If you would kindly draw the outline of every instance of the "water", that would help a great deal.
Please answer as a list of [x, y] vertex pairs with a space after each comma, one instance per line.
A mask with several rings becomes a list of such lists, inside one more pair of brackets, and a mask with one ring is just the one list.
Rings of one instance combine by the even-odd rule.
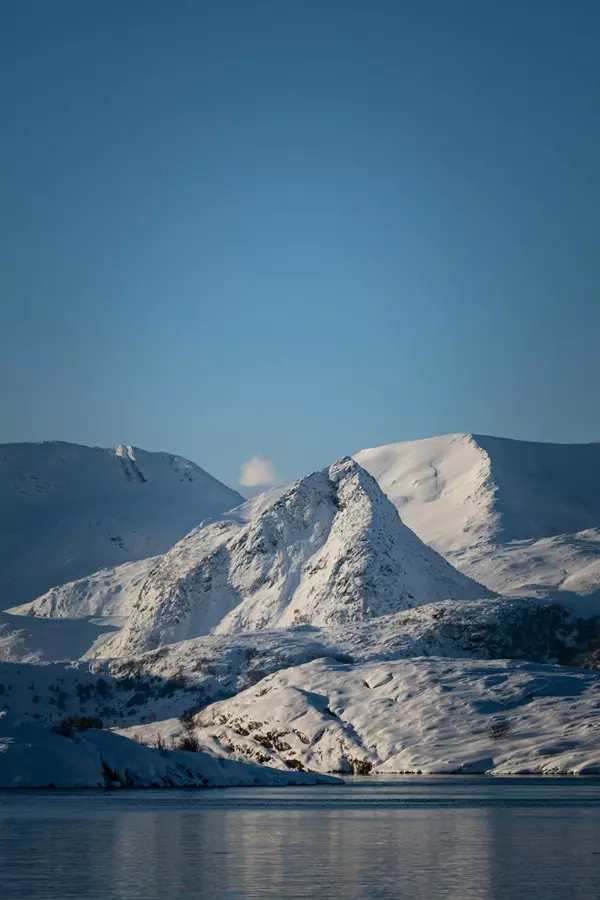
[[90, 898], [144, 898], [148, 900], [183, 898], [293, 900], [319, 897], [323, 900], [439, 900], [542, 900], [596, 900], [600, 893], [600, 779], [541, 779], [419, 778], [392, 781], [361, 779], [340, 787], [114, 792], [0, 792], [0, 896], [2, 900]]

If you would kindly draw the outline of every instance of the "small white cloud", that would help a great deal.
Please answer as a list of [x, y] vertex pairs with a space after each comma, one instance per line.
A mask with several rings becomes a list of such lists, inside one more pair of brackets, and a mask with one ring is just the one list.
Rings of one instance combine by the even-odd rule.
[[277, 480], [275, 468], [272, 462], [257, 455], [242, 464], [240, 471], [240, 484], [245, 487], [269, 486], [275, 484]]

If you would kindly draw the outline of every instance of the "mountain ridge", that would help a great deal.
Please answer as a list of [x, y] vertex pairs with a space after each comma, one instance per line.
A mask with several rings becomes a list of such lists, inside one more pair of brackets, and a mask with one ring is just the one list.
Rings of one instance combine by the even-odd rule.
[[95, 448], [63, 442], [0, 444], [0, 606], [7, 608], [31, 601], [52, 587], [87, 576], [100, 569], [162, 553], [203, 519], [225, 511], [243, 501], [241, 495], [224, 485], [200, 467], [185, 458], [166, 453], [154, 453], [127, 445], [111, 448]]
[[409, 527], [459, 569], [499, 593], [533, 592], [545, 596], [564, 588], [564, 582], [572, 578], [582, 592], [591, 593], [600, 588], [600, 580], [596, 575], [600, 551], [600, 443], [574, 444], [535, 443], [462, 432], [361, 450], [354, 457], [371, 472]]

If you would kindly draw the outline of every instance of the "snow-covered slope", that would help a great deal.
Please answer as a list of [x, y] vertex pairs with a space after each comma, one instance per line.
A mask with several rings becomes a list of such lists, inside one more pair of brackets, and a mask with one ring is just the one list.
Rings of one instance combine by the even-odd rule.
[[49, 618], [109, 617], [116, 622], [124, 621], [129, 614], [132, 603], [136, 600], [140, 590], [150, 571], [161, 558], [157, 556], [123, 564], [119, 566], [101, 570], [83, 578], [53, 588], [31, 602], [6, 610], [10, 613], [23, 616]]
[[441, 599], [472, 599], [487, 595], [484, 589], [455, 570], [402, 523], [393, 504], [384, 496], [373, 477], [347, 457], [281, 491], [273, 491], [242, 506], [227, 517], [198, 528], [173, 547], [151, 571], [132, 610], [127, 624], [111, 649], [114, 655], [127, 655], [211, 632], [232, 633], [304, 624], [329, 625], [367, 619]]
[[253, 764], [220, 758], [210, 753], [163, 749], [158, 751], [114, 732], [91, 729], [73, 732], [71, 736], [57, 734], [43, 724], [30, 718], [0, 713], [0, 788], [67, 787], [73, 788], [114, 787], [207, 787], [309, 784], [324, 783], [327, 779], [320, 775], [301, 772], [282, 772]]
[[112, 634], [118, 629], [110, 618], [96, 618], [58, 619], [16, 615], [0, 611], [0, 661], [29, 662], [51, 662], [63, 660], [75, 660], [92, 653], [96, 644], [106, 635]]
[[403, 521], [431, 546], [464, 572], [499, 593], [533, 592], [543, 596], [559, 589], [576, 593], [597, 591], [600, 546], [600, 444], [544, 444], [467, 434], [455, 434], [364, 450], [355, 455], [358, 462], [372, 474], [400, 512]]
[[[544, 663], [581, 664], [594, 650], [600, 626], [599, 617], [588, 618], [547, 600], [496, 598], [482, 601], [441, 601], [391, 615], [327, 628], [304, 627], [227, 635], [210, 635], [161, 647], [130, 659], [116, 659], [101, 664], [101, 671], [117, 682], [126, 683], [135, 679], [140, 689], [151, 690], [151, 707], [156, 708], [156, 687], [183, 679], [196, 704], [202, 706], [236, 694], [255, 684], [267, 675], [314, 660], [328, 658], [347, 663], [381, 662], [418, 657], [443, 657], [461, 659], [518, 659]], [[158, 730], [167, 739], [181, 730], [179, 723], [152, 725], [151, 734]], [[30, 693], [22, 690], [13, 698], [18, 707], [34, 712]], [[117, 712], [130, 716], [129, 695], [123, 699], [124, 709]], [[192, 706], [188, 698], [172, 702]], [[160, 701], [168, 719], [172, 716]]]
[[504, 544], [492, 544], [478, 545], [460, 552], [446, 554], [446, 558], [462, 571], [490, 586], [495, 585], [498, 592], [506, 595], [553, 596], [566, 602], [572, 595], [589, 596], [599, 609], [600, 591], [600, 529], [590, 529], [582, 532], [534, 540], [516, 541]]
[[[185, 709], [199, 704], [206, 696], [199, 679], [189, 678], [179, 673], [170, 678], [136, 676], [132, 665], [127, 671], [123, 667], [114, 677], [107, 666], [86, 662], [46, 662], [0, 661], [0, 709], [16, 715], [29, 716], [52, 725], [58, 724], [65, 716], [81, 715], [99, 717], [106, 727], [139, 724], [155, 717], [159, 719], [179, 716]], [[64, 627], [66, 620], [33, 620], [43, 625], [54, 624]], [[221, 699], [227, 694], [214, 692]]]
[[162, 553], [202, 520], [219, 514], [239, 504], [244, 499], [190, 461], [165, 453], [151, 453], [128, 446], [108, 450], [58, 442], [0, 445], [0, 609], [31, 601], [50, 588], [85, 576], [100, 569]]
[[[271, 673], [323, 657], [356, 663], [393, 660], [422, 656], [481, 659], [518, 659], [547, 663], [578, 664], [595, 659], [600, 620], [544, 600], [497, 598], [480, 601], [441, 601], [391, 615], [324, 628], [306, 626], [222, 635], [213, 634], [165, 646], [134, 657], [105, 660], [101, 642], [111, 637], [99, 637], [105, 620], [58, 620], [0, 615], [0, 705], [15, 711], [42, 716], [52, 721], [66, 713], [83, 712], [103, 717], [108, 724], [139, 723], [150, 712], [158, 718], [170, 718], [195, 705], [203, 705], [236, 694]], [[71, 660], [78, 650], [87, 659], [50, 665], [53, 659]], [[56, 689], [62, 698], [60, 706], [56, 702]], [[48, 662], [42, 667], [24, 663]], [[98, 677], [106, 682], [98, 687]]]
[[323, 772], [436, 773], [548, 774], [600, 772], [600, 673], [506, 661], [489, 662], [435, 658], [355, 665], [321, 660], [273, 674], [232, 699], [211, 705], [196, 717], [197, 737], [217, 752], [237, 758], [254, 759], [275, 766], [291, 765]]

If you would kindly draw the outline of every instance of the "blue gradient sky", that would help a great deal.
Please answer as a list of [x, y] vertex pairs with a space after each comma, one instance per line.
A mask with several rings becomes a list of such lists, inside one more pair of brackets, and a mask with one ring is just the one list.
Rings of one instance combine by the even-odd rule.
[[126, 443], [185, 454], [231, 484], [236, 482], [239, 464], [257, 452], [273, 460], [281, 479], [297, 476], [365, 446], [461, 429], [538, 440], [600, 440], [600, 231], [600, 3], [577, 0], [488, 0], [180, 0], [5, 1], [0, 4], [0, 90], [2, 107], [0, 256], [2, 288], [0, 441], [59, 439], [102, 445]]

